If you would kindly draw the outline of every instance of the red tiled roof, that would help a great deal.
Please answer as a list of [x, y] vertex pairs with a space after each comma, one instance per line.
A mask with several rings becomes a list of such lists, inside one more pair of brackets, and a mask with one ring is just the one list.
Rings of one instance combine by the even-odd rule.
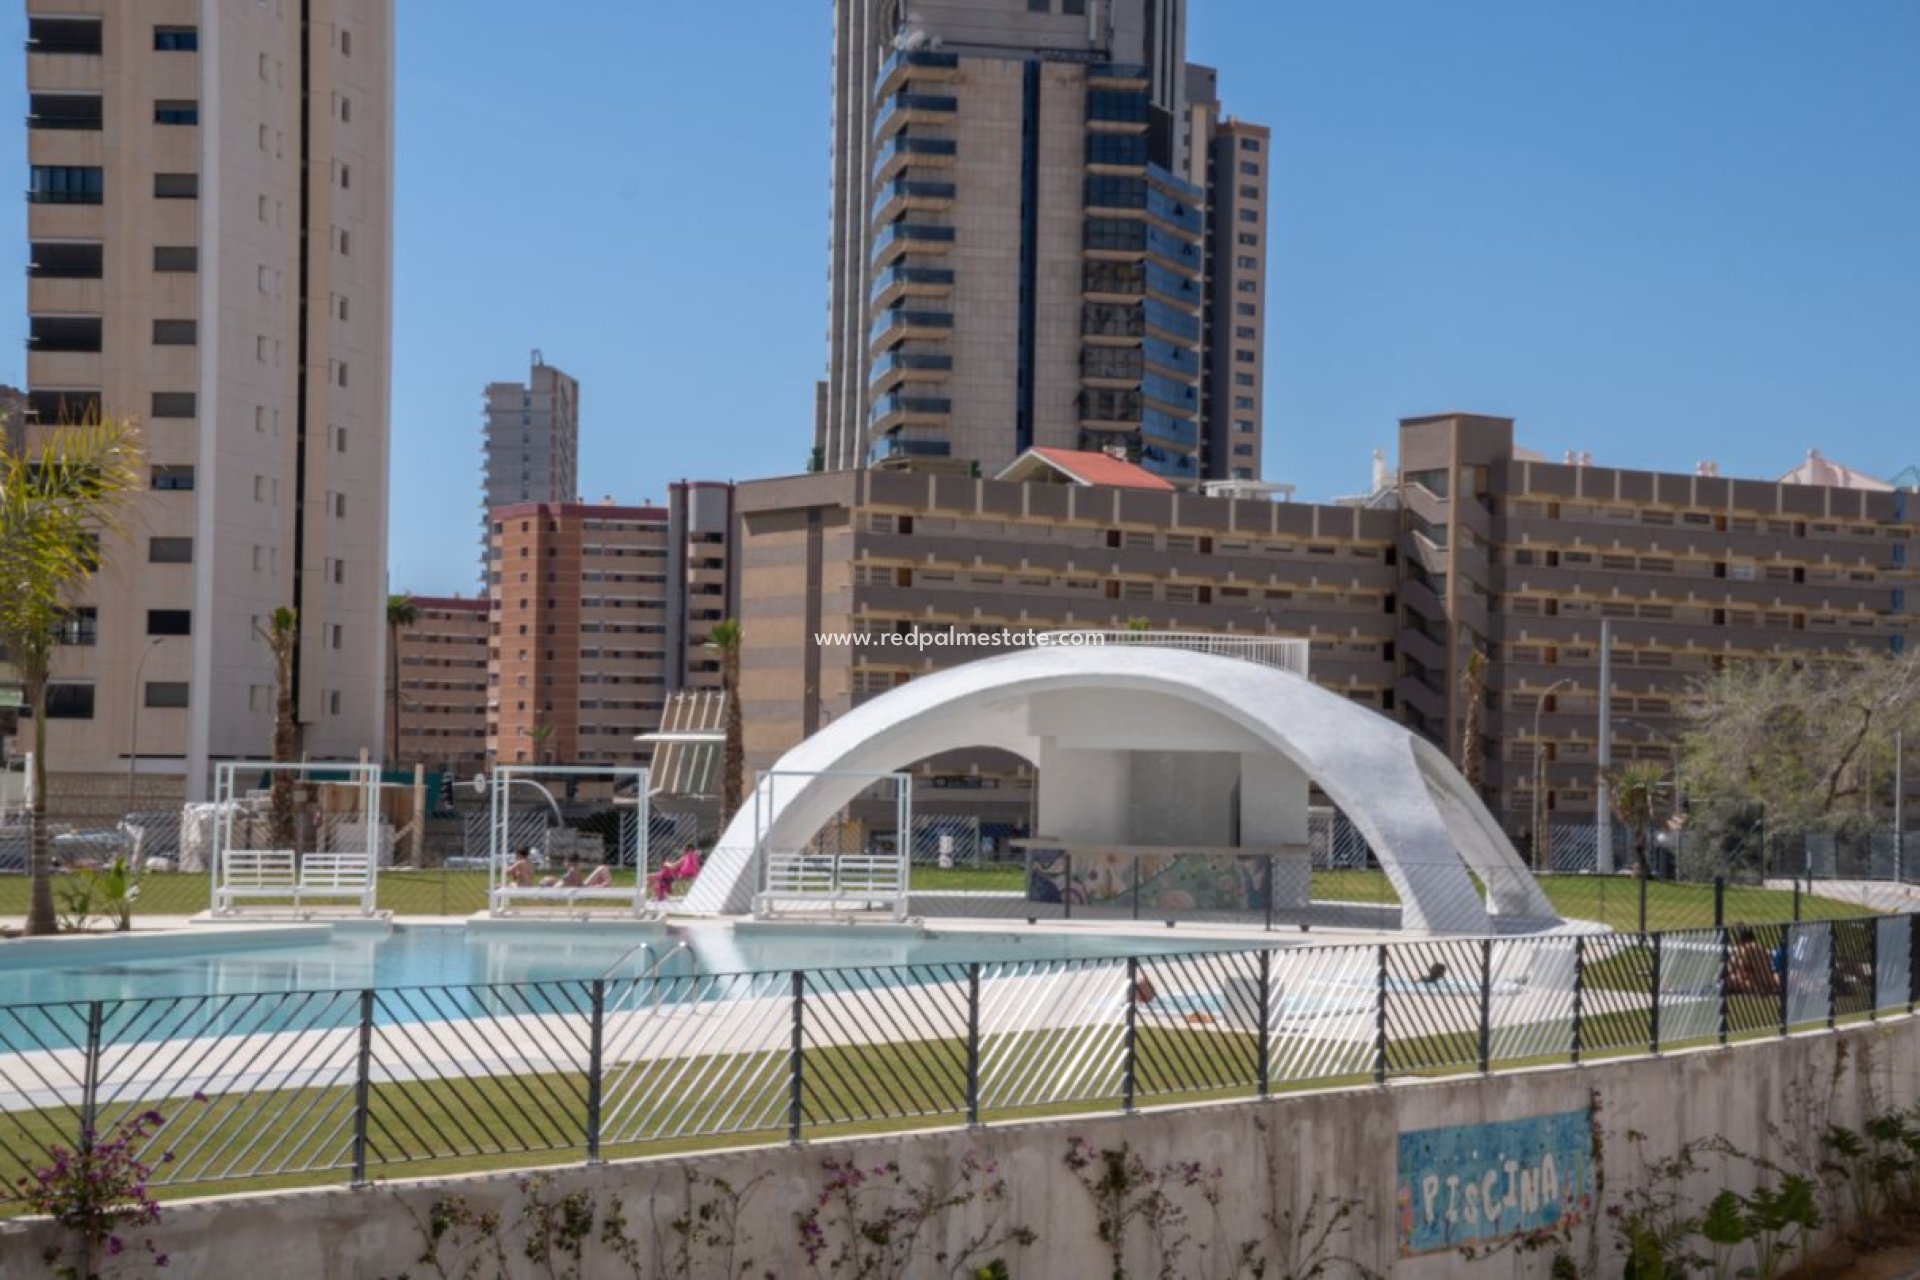
[[[1176, 487], [1169, 481], [1148, 471], [1133, 463], [1098, 452], [1036, 447], [1029, 449], [1023, 457], [1037, 457], [1074, 481], [1083, 485], [1170, 491]], [[1017, 458], [1008, 471], [1018, 467], [1021, 460]]]

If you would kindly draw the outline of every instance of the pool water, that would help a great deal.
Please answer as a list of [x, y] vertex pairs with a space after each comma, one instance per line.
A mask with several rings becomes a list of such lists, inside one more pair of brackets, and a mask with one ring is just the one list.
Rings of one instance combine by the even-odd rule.
[[271, 993], [579, 981], [607, 975], [638, 978], [683, 942], [686, 948], [661, 966], [667, 976], [842, 968], [1075, 959], [1249, 949], [1259, 943], [1213, 938], [1046, 933], [925, 932], [910, 928], [843, 926], [757, 928], [715, 924], [645, 931], [585, 922], [521, 927], [400, 926], [387, 929], [345, 925], [239, 933], [62, 941], [53, 947], [0, 947], [0, 1007], [102, 1000], [238, 996]]

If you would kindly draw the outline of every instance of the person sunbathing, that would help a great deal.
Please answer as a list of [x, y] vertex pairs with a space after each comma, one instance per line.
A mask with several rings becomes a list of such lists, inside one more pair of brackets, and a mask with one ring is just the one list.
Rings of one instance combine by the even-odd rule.
[[534, 882], [535, 875], [530, 848], [522, 847], [516, 851], [514, 860], [506, 870], [505, 880], [508, 885], [522, 888], [531, 887]]
[[581, 887], [592, 889], [602, 889], [612, 887], [613, 881], [611, 869], [609, 865], [603, 862], [587, 875]]
[[541, 881], [541, 888], [579, 888], [584, 886], [585, 878], [581, 868], [581, 860], [579, 854], [569, 854], [566, 859], [564, 872], [559, 877], [547, 877]]
[[1767, 950], [1759, 944], [1753, 928], [1741, 925], [1733, 935], [1734, 945], [1728, 956], [1727, 991], [1739, 995], [1769, 995], [1778, 993], [1778, 978]]

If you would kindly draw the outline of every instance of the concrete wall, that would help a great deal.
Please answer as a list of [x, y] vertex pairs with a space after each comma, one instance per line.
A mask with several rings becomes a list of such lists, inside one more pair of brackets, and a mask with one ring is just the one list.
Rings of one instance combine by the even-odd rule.
[[[1300, 1221], [1314, 1200], [1353, 1199], [1357, 1208], [1336, 1240], [1338, 1251], [1395, 1280], [1546, 1277], [1552, 1254], [1506, 1251], [1473, 1263], [1452, 1252], [1398, 1260], [1395, 1243], [1397, 1141], [1402, 1131], [1502, 1122], [1596, 1107], [1606, 1197], [1569, 1244], [1583, 1275], [1613, 1275], [1604, 1207], [1642, 1176], [1642, 1159], [1672, 1155], [1682, 1143], [1718, 1134], [1743, 1151], [1795, 1166], [1791, 1143], [1811, 1141], [1829, 1122], [1857, 1127], [1863, 1118], [1920, 1098], [1920, 1020], [1718, 1050], [1502, 1076], [1298, 1095], [1275, 1100], [796, 1147], [779, 1147], [556, 1171], [556, 1192], [590, 1190], [601, 1207], [618, 1194], [646, 1249], [672, 1250], [671, 1220], [713, 1192], [689, 1192], [689, 1174], [754, 1187], [742, 1213], [738, 1263], [753, 1258], [746, 1274], [813, 1275], [799, 1246], [794, 1216], [814, 1204], [824, 1184], [823, 1160], [853, 1158], [865, 1169], [897, 1160], [908, 1183], [949, 1188], [969, 1154], [993, 1161], [1010, 1186], [1004, 1219], [1038, 1233], [1031, 1248], [1007, 1251], [1014, 1275], [1105, 1276], [1091, 1201], [1062, 1160], [1073, 1136], [1108, 1149], [1127, 1142], [1149, 1162], [1196, 1161], [1223, 1171], [1217, 1223], [1197, 1196], [1183, 1190], [1194, 1241], [1175, 1271], [1185, 1276], [1216, 1273], [1198, 1246], [1253, 1239], [1276, 1261], [1283, 1260], [1292, 1233], [1269, 1231], [1270, 1221]], [[294, 1275], [331, 1278], [422, 1273], [418, 1228], [434, 1201], [457, 1192], [476, 1210], [495, 1209], [516, 1222], [524, 1205], [519, 1174], [187, 1203], [171, 1207], [153, 1236], [180, 1275]], [[0, 1225], [0, 1280], [41, 1275], [40, 1247], [54, 1238], [43, 1224]], [[946, 1274], [928, 1256], [982, 1230], [986, 1211], [976, 1203], [929, 1228], [912, 1275]], [[1722, 1187], [1748, 1190], [1753, 1176], [1743, 1161], [1709, 1158], [1690, 1192], [1702, 1202]], [[1126, 1274], [1155, 1273], [1144, 1239], [1134, 1239]], [[591, 1249], [587, 1278], [632, 1274]], [[719, 1261], [696, 1255], [691, 1275], [721, 1274]], [[506, 1251], [523, 1268], [518, 1238]], [[1627, 1133], [1649, 1135], [1637, 1152]]]

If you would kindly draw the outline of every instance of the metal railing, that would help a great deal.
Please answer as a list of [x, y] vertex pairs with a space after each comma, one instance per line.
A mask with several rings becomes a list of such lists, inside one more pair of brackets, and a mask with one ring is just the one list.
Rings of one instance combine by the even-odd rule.
[[844, 1129], [1009, 1121], [1041, 1111], [1095, 1111], [1667, 1052], [1913, 1013], [1917, 991], [1912, 916], [1635, 935], [1595, 934], [723, 974], [665, 973], [663, 961], [631, 979], [103, 1000], [0, 1008], [0, 1185], [149, 1110], [165, 1117], [148, 1154], [160, 1186], [268, 1186], [412, 1172], [437, 1160], [499, 1165], [560, 1154], [591, 1160], [665, 1144], [827, 1135]]

